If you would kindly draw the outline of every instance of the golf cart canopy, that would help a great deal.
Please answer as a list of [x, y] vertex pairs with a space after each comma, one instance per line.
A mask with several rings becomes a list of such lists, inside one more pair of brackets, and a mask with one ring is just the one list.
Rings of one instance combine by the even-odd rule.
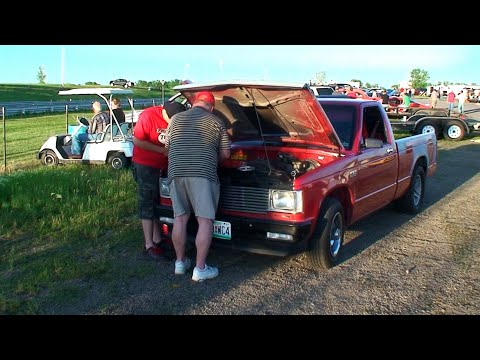
[[106, 88], [78, 88], [80, 89], [63, 90], [58, 93], [60, 95], [133, 95], [133, 90], [128, 89]]

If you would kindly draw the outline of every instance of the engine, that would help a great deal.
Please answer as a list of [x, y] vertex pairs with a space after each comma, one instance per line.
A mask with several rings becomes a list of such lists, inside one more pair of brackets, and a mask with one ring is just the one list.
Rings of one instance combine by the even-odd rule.
[[222, 185], [243, 186], [254, 186], [270, 188], [270, 187], [283, 188], [281, 187], [290, 188], [293, 180], [303, 174], [320, 166], [319, 162], [312, 159], [300, 160], [290, 153], [279, 153], [276, 157], [268, 160], [264, 159], [258, 159], [242, 162], [238, 167], [222, 168], [219, 169], [219, 175]]

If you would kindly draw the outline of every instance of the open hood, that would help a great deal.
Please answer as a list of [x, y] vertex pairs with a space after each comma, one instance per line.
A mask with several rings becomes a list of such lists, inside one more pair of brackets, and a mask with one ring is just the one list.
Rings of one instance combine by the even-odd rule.
[[284, 141], [288, 141], [310, 145], [317, 145], [338, 152], [341, 147], [340, 142], [328, 118], [313, 94], [306, 84], [241, 81], [233, 82], [219, 82], [199, 84], [193, 83], [174, 87], [192, 104], [196, 95], [199, 91], [209, 91], [215, 96], [215, 113], [224, 120], [231, 132], [234, 140], [279, 137]]

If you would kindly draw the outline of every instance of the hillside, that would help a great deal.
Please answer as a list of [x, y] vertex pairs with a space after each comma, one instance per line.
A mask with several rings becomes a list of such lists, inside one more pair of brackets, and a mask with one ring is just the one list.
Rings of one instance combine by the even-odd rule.
[[[0, 102], [19, 101], [51, 101], [64, 100], [62, 97], [58, 96], [58, 90], [66, 90], [74, 88], [105, 87], [111, 87], [107, 85], [87, 86], [83, 85], [67, 84], [63, 87], [59, 84], [0, 84]], [[148, 92], [148, 88], [138, 87], [131, 88], [134, 92], [133, 98], [159, 98], [162, 96], [161, 89], [154, 89]], [[165, 97], [167, 98], [172, 95], [173, 95], [174, 91], [169, 89], [165, 89]], [[84, 99], [84, 97], [78, 97], [78, 99]]]

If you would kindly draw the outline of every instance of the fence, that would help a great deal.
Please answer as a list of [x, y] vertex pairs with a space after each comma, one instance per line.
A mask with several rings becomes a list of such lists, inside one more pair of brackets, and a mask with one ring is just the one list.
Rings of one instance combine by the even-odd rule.
[[[65, 101], [53, 102], [46, 101], [42, 102], [19, 102], [11, 103], [7, 106], [0, 102], [0, 118], [2, 122], [2, 146], [0, 150], [2, 162], [0, 166], [0, 173], [4, 173], [24, 168], [25, 158], [28, 158], [28, 164], [35, 163], [36, 159], [34, 159], [35, 153], [39, 150], [42, 143], [49, 137], [48, 130], [41, 129], [44, 126], [39, 126], [35, 118], [38, 116], [66, 114], [64, 120], [55, 120], [55, 131], [60, 132], [67, 131], [68, 127], [68, 121], [67, 114], [77, 112], [86, 111], [90, 112], [92, 107], [92, 101]], [[160, 101], [153, 99], [134, 99], [134, 105], [137, 111], [145, 108], [161, 104]], [[10, 136], [7, 132], [7, 123], [14, 128], [18, 128], [22, 119], [28, 120], [29, 125], [25, 124], [25, 129], [20, 132], [16, 129], [16, 134], [22, 135], [12, 135], [15, 131], [8, 129]], [[138, 112], [130, 113], [126, 110], [126, 120], [135, 122], [138, 117]], [[7, 137], [9, 142], [7, 149]]]

